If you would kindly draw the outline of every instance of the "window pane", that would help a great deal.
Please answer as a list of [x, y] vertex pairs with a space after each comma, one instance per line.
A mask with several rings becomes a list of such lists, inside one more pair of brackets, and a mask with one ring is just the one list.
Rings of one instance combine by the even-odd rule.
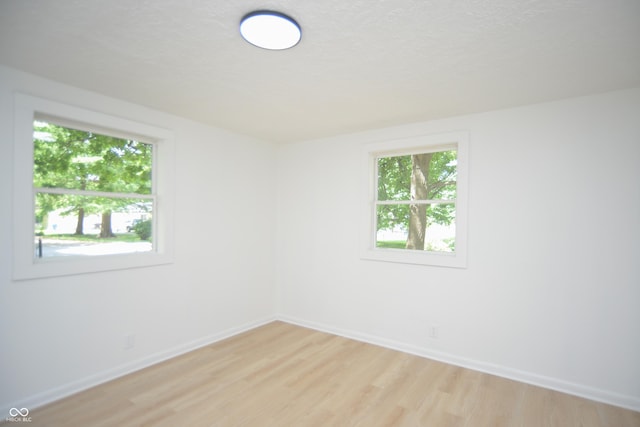
[[[431, 205], [412, 205], [408, 204], [396, 205], [377, 205], [377, 220], [376, 247], [382, 248], [407, 249], [409, 243], [409, 247], [413, 249], [440, 252], [455, 252], [455, 203], [443, 203]], [[421, 223], [425, 229], [424, 234], [416, 230], [422, 229]]]
[[109, 255], [152, 251], [152, 225], [153, 203], [151, 199], [114, 198], [52, 194], [36, 192], [35, 239], [35, 257], [86, 256]]
[[[377, 224], [377, 234], [380, 238], [382, 230], [383, 231], [382, 235], [387, 236], [385, 240], [399, 240], [406, 241], [409, 224], [410, 213], [408, 204], [404, 204], [400, 205], [378, 205], [376, 218]], [[392, 239], [391, 236], [395, 237]]]
[[377, 188], [378, 194], [378, 200], [410, 200], [412, 162], [410, 154], [405, 156], [383, 157], [377, 159], [378, 179], [378, 184]]
[[74, 129], [36, 120], [34, 124], [34, 187], [57, 188], [126, 193], [151, 194], [152, 190], [151, 172], [152, 168], [152, 144], [125, 139]]
[[457, 160], [457, 150], [451, 150], [442, 152], [422, 153], [411, 155], [383, 157], [377, 159], [377, 199], [382, 201], [399, 200], [455, 200], [456, 194]]
[[457, 164], [457, 151], [454, 150], [439, 152], [434, 153], [430, 160], [428, 183], [428, 199], [435, 200], [455, 200], [456, 196]]

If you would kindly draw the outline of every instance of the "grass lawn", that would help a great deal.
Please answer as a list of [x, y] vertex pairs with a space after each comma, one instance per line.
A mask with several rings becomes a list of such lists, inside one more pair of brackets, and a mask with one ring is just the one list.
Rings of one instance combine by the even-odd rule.
[[376, 243], [376, 247], [383, 248], [394, 248], [405, 249], [406, 245], [406, 241], [405, 240], [402, 240], [398, 241], [377, 241]]
[[116, 234], [115, 237], [109, 238], [100, 238], [98, 234], [74, 235], [76, 234], [50, 234], [38, 237], [50, 240], [58, 240], [71, 241], [100, 243], [109, 242], [137, 242], [142, 241], [136, 233], [122, 233], [120, 234]]

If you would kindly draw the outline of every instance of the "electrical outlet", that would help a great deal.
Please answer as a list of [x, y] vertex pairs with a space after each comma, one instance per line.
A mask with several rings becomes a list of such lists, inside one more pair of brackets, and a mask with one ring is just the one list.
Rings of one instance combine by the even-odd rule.
[[432, 325], [429, 325], [429, 337], [433, 339], [437, 339], [438, 337], [439, 329], [438, 331], [438, 326], [434, 324], [430, 324]]
[[135, 346], [135, 338], [136, 338], [135, 334], [128, 334], [130, 335], [126, 335], [124, 341], [124, 349], [127, 350], [133, 349]]

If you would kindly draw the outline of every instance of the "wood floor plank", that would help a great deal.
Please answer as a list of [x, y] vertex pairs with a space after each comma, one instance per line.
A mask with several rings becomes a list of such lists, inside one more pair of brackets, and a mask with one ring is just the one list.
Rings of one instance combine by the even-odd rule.
[[486, 426], [557, 427], [575, 426], [594, 427], [640, 427], [639, 413], [388, 349], [280, 322], [275, 322], [150, 367], [31, 411], [31, 426], [74, 426], [107, 427], [152, 426], [156, 427], [195, 426], [295, 426], [299, 427], [316, 426], [394, 426], [482, 427]]

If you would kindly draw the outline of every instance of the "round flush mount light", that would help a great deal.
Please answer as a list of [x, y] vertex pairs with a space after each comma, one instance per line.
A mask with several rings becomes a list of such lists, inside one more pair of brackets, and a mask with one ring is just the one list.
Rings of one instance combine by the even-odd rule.
[[289, 16], [278, 12], [262, 10], [249, 13], [242, 18], [240, 25], [240, 32], [243, 38], [250, 43], [258, 47], [271, 50], [281, 50], [290, 48], [296, 45], [301, 39], [301, 29], [297, 22]]

